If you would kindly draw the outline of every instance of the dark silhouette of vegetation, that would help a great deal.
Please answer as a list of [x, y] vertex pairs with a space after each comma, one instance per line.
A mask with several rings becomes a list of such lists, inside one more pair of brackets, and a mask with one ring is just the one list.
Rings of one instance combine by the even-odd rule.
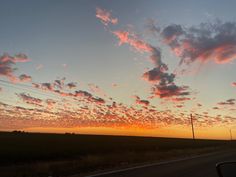
[[223, 148], [223, 149], [228, 148], [229, 143], [234, 143], [234, 141], [212, 140], [196, 140], [188, 139], [166, 138], [141, 137], [119, 136], [84, 135], [77, 135], [72, 133], [58, 134], [27, 133], [19, 131], [5, 132], [0, 133], [0, 140], [1, 144], [0, 149], [0, 177], [13, 177], [16, 173], [19, 177], [23, 176], [40, 177], [52, 175], [53, 176], [60, 176], [77, 173], [90, 172], [98, 169], [111, 168], [130, 165], [137, 163], [160, 161], [160, 160], [171, 159], [210, 152]]

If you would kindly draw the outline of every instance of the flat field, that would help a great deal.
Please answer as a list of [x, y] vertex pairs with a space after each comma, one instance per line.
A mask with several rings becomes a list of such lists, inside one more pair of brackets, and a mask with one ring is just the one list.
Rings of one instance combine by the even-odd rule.
[[112, 168], [118, 168], [143, 163], [149, 163], [159, 161], [191, 156], [215, 151], [222, 149], [230, 148], [230, 146], [234, 146], [234, 142], [222, 140], [197, 140], [187, 139], [167, 138], [145, 137], [117, 136], [89, 135], [63, 134], [29, 133], [0, 132], [0, 176], [12, 177], [16, 176], [18, 177], [29, 176], [33, 177], [54, 176], [67, 176], [75, 174], [80, 174]]

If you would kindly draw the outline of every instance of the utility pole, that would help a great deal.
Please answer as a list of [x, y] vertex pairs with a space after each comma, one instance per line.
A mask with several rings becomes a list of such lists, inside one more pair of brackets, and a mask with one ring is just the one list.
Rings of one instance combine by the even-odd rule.
[[232, 142], [232, 132], [230, 128], [230, 139]]
[[190, 115], [191, 124], [192, 128], [192, 132], [193, 140], [195, 140], [195, 135], [194, 131], [193, 118], [191, 113]]

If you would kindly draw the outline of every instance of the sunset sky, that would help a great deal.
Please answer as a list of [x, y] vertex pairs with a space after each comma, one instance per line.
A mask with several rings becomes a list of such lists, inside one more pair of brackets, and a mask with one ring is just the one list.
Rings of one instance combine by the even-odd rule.
[[20, 130], [36, 132], [54, 132], [59, 133], [70, 132], [92, 134], [105, 134], [147, 136], [182, 137], [191, 138], [190, 115], [192, 113], [197, 138], [206, 138], [229, 139], [229, 129], [236, 135], [236, 26], [235, 1], [205, 0], [198, 1], [190, 0], [171, 1], [167, 0], [121, 0], [117, 1], [113, 0], [49, 0], [0, 0], [0, 19], [1, 23], [0, 36], [0, 131]]

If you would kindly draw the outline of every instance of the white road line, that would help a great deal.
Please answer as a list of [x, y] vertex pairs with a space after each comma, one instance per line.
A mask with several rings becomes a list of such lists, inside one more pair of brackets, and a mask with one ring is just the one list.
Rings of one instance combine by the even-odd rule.
[[161, 162], [154, 163], [150, 164], [143, 165], [132, 167], [116, 170], [109, 171], [96, 174], [92, 175], [84, 176], [85, 177], [99, 177], [99, 176], [111, 174], [121, 172], [137, 169], [142, 168], [154, 166], [157, 166], [164, 165], [172, 163], [177, 162], [188, 160], [207, 156], [218, 153], [220, 152], [214, 152], [212, 153], [205, 154], [203, 155], [199, 155], [197, 156], [184, 158], [180, 159], [172, 160]]

